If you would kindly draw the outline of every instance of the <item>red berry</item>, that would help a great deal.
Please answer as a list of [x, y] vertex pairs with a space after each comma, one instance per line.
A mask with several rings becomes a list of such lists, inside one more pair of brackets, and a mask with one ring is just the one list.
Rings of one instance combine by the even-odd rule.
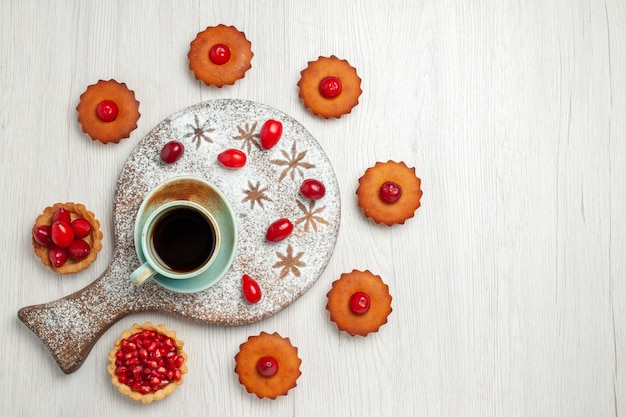
[[97, 109], [97, 114], [101, 121], [106, 122], [110, 122], [115, 121], [117, 117], [119, 112], [118, 106], [112, 101], [108, 100], [104, 100], [98, 104]]
[[342, 83], [337, 77], [331, 76], [323, 78], [319, 85], [319, 91], [322, 96], [329, 99], [336, 97], [341, 93], [342, 89]]
[[387, 181], [381, 185], [379, 191], [379, 195], [382, 200], [387, 203], [394, 203], [400, 198], [402, 194], [402, 190], [400, 186], [396, 183], [392, 181]]
[[53, 243], [51, 237], [51, 226], [43, 225], [45, 226], [40, 226], [34, 227], [32, 232], [34, 240], [38, 243], [45, 246], [51, 246]]
[[51, 227], [51, 238], [53, 243], [58, 246], [62, 248], [67, 248], [74, 240], [74, 233], [70, 225], [65, 222], [61, 221], [55, 221]]
[[68, 224], [72, 223], [71, 222], [71, 217], [69, 211], [62, 207], [60, 207], [54, 214], [52, 220], [52, 222], [58, 221], [62, 221]]
[[278, 242], [283, 240], [289, 236], [292, 232], [294, 227], [290, 220], [286, 218], [281, 218], [272, 223], [268, 228], [266, 234], [266, 240], [270, 242]]
[[258, 372], [263, 376], [268, 377], [274, 376], [278, 371], [278, 363], [276, 359], [272, 356], [263, 356], [258, 360], [257, 365]]
[[369, 310], [371, 301], [369, 296], [367, 293], [360, 291], [353, 293], [349, 300], [349, 307], [351, 311], [355, 314], [360, 315], [365, 314]]
[[87, 237], [91, 231], [91, 227], [90, 222], [83, 218], [78, 218], [70, 223], [71, 228], [74, 233], [74, 239], [81, 239]]
[[264, 124], [261, 129], [260, 134], [260, 143], [262, 148], [266, 150], [270, 149], [277, 144], [281, 137], [282, 133], [282, 124], [280, 121], [269, 119]]
[[244, 297], [248, 303], [253, 304], [259, 302], [261, 298], [261, 290], [259, 285], [253, 278], [246, 274], [244, 274], [242, 278], [242, 292]]
[[67, 252], [70, 257], [74, 259], [79, 260], [84, 258], [89, 255], [90, 251], [90, 247], [88, 243], [81, 239], [75, 239], [67, 248]]
[[184, 148], [183, 144], [177, 141], [171, 141], [166, 143], [162, 149], [160, 155], [161, 160], [166, 163], [169, 164], [176, 162], [184, 153]]
[[55, 268], [59, 268], [65, 264], [68, 258], [68, 254], [67, 249], [52, 245], [49, 250], [48, 255], [50, 261]]
[[209, 51], [209, 58], [212, 63], [216, 65], [222, 65], [228, 62], [230, 58], [231, 54], [230, 49], [226, 45], [222, 44], [214, 44]]
[[239, 168], [243, 167], [246, 163], [247, 158], [245, 153], [237, 149], [231, 148], [224, 151], [218, 155], [218, 160], [224, 167], [231, 168]]
[[305, 179], [301, 185], [300, 190], [300, 194], [304, 197], [313, 200], [317, 200], [322, 198], [325, 194], [325, 187], [323, 183], [318, 180], [314, 179]]

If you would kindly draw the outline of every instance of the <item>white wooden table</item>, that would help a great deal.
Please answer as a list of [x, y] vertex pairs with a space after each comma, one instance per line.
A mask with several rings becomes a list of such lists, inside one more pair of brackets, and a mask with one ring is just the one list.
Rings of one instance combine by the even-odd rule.
[[[618, 416], [626, 412], [626, 3], [620, 0], [492, 1], [361, 1], [65, 1], [3, 0], [0, 5], [0, 129], [3, 230], [0, 245], [2, 278], [0, 340], [2, 354], [0, 412], [2, 416], [168, 415], [297, 416]], [[240, 327], [208, 326], [174, 316], [145, 313], [124, 318], [103, 335], [80, 370], [68, 375], [62, 373], [41, 341], [17, 319], [18, 308], [59, 298], [84, 287], [102, 273], [113, 256], [112, 201], [119, 172], [131, 150], [161, 120], [187, 106], [215, 98], [240, 98], [261, 102], [282, 110], [301, 122], [317, 139], [332, 161], [342, 193], [342, 222], [336, 249], [324, 273], [310, 291], [287, 309], [263, 321]], [[168, 399], [145, 407], [117, 394], [105, 369], [107, 352], [122, 331], [146, 320], [167, 324], [185, 341], [191, 369], [183, 385]], [[105, 234], [104, 247], [93, 266], [74, 276], [58, 276], [41, 265], [31, 249], [30, 230], [36, 216], [47, 205], [60, 201], [80, 201], [97, 214]], [[244, 391], [233, 371], [238, 345], [259, 331], [278, 332], [299, 347], [303, 373], [296, 388], [274, 401], [258, 399]], [[352, 269], [368, 269], [386, 279], [394, 298], [389, 323], [365, 339], [338, 332], [324, 308], [331, 282]], [[389, 228], [368, 221], [356, 205], [357, 180], [368, 166], [391, 159], [406, 161], [423, 181], [422, 207], [406, 225]], [[139, 126], [129, 139], [108, 147], [92, 141], [80, 131], [74, 108], [87, 85], [110, 77], [128, 83], [141, 101]], [[236, 85], [219, 89], [203, 86], [188, 69], [187, 50], [197, 31], [221, 23], [237, 26], [253, 42], [253, 68]], [[323, 120], [306, 111], [298, 97], [297, 82], [308, 61], [333, 54], [350, 61], [364, 81], [360, 105], [340, 120]]]

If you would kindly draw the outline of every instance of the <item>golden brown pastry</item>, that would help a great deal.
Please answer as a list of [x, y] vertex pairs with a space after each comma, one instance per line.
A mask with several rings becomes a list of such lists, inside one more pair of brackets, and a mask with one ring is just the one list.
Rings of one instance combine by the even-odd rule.
[[360, 86], [361, 80], [358, 76], [356, 70], [345, 60], [341, 60], [334, 55], [329, 57], [320, 57], [315, 61], [309, 62], [307, 68], [301, 71], [301, 78], [298, 83], [299, 91], [299, 96], [303, 101], [304, 105], [316, 115], [326, 118], [338, 118], [345, 114], [350, 113], [353, 107], [357, 105], [362, 91]]
[[78, 115], [78, 120], [82, 127], [83, 132], [89, 135], [92, 139], [105, 143], [117, 143], [124, 138], [128, 138], [133, 130], [137, 128], [137, 122], [140, 116], [138, 109], [140, 104], [135, 98], [134, 92], [127, 87], [125, 83], [120, 83], [114, 80], [99, 80], [96, 84], [90, 85], [80, 97], [80, 101], [77, 107]]
[[120, 338], [114, 343], [114, 349], [108, 354], [109, 364], [107, 368], [112, 378], [112, 382], [122, 394], [127, 395], [134, 401], [140, 401], [145, 404], [161, 399], [173, 393], [178, 386], [182, 384], [184, 375], [188, 372], [186, 362], [188, 357], [183, 349], [184, 343], [176, 338], [176, 332], [166, 330], [165, 325], [156, 325], [149, 322], [140, 325], [135, 323], [130, 330], [123, 332]]
[[213, 27], [208, 27], [203, 31], [198, 33], [195, 39], [191, 42], [188, 54], [189, 67], [194, 74], [196, 79], [203, 81], [205, 84], [220, 87], [233, 84], [238, 80], [244, 77], [247, 70], [251, 69], [251, 60], [254, 54], [251, 49], [251, 42], [247, 40], [244, 33], [231, 26], [226, 26], [221, 24]]
[[387, 285], [382, 281], [381, 277], [373, 274], [369, 270], [361, 271], [353, 270], [352, 272], [342, 274], [340, 278], [333, 282], [331, 290], [327, 294], [328, 302], [326, 307], [330, 314], [330, 320], [336, 323], [339, 329], [353, 335], [367, 336], [370, 332], [376, 332], [381, 326], [387, 322], [387, 317], [392, 312], [391, 303], [392, 299]]
[[402, 224], [409, 218], [413, 217], [415, 212], [420, 206], [420, 200], [422, 196], [421, 181], [415, 174], [415, 168], [408, 168], [404, 162], [389, 161], [385, 163], [379, 161], [372, 167], [368, 168], [360, 179], [356, 193], [358, 197], [358, 204], [366, 216], [378, 223], [382, 223], [391, 226], [395, 224]]
[[239, 380], [249, 393], [254, 393], [257, 397], [274, 399], [278, 396], [287, 394], [288, 390], [296, 386], [296, 381], [301, 374], [300, 368], [301, 360], [298, 356], [298, 349], [293, 346], [288, 338], [283, 338], [277, 333], [270, 334], [262, 332], [257, 336], [252, 336], [244, 343], [240, 345], [240, 349], [235, 358], [236, 364], [235, 371], [239, 376]]

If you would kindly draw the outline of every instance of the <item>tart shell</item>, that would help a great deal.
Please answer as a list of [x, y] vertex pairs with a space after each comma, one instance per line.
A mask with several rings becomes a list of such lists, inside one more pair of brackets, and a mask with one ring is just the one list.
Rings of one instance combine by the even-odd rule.
[[[391, 226], [395, 224], [402, 224], [408, 219], [414, 216], [415, 211], [420, 207], [420, 200], [423, 194], [421, 187], [421, 180], [415, 174], [415, 168], [410, 168], [403, 162], [387, 161], [389, 162], [377, 162], [373, 167], [368, 168], [360, 179], [356, 193], [358, 197], [358, 204], [366, 216], [370, 218], [375, 222]], [[398, 184], [402, 190], [401, 197], [393, 203], [386, 203], [379, 196], [380, 188], [386, 181], [392, 181]]]
[[[245, 76], [246, 71], [251, 68], [251, 60], [254, 54], [251, 49], [251, 42], [247, 40], [244, 33], [239, 31], [233, 26], [220, 25], [208, 27], [203, 31], [198, 33], [196, 37], [190, 44], [190, 48], [188, 53], [189, 67], [194, 74], [196, 79], [200, 80], [207, 85], [212, 85], [220, 88], [226, 85], [231, 85]], [[219, 65], [212, 62], [209, 57], [209, 52], [215, 44], [224, 44], [230, 49], [230, 58], [226, 63]]]
[[154, 401], [161, 400], [167, 396], [172, 394], [178, 386], [182, 384], [183, 378], [177, 381], [173, 381], [164, 387], [157, 391], [146, 394], [142, 394], [133, 390], [127, 385], [121, 383], [115, 373], [116, 367], [116, 354], [121, 348], [121, 342], [134, 334], [147, 330], [151, 330], [159, 333], [174, 340], [177, 350], [177, 354], [184, 358], [184, 362], [179, 368], [183, 377], [188, 372], [187, 361], [188, 357], [183, 348], [185, 343], [176, 338], [176, 332], [167, 330], [164, 325], [160, 324], [156, 326], [149, 322], [140, 325], [136, 323], [128, 330], [124, 331], [114, 345], [114, 349], [108, 355], [109, 364], [106, 369], [112, 378], [112, 384], [118, 388], [119, 392], [130, 397], [133, 401], [140, 401], [144, 404], [148, 404]]
[[[352, 272], [342, 274], [340, 278], [332, 283], [332, 289], [327, 293], [328, 302], [326, 307], [330, 314], [330, 320], [334, 322], [339, 329], [353, 335], [366, 336], [370, 333], [377, 332], [382, 325], [386, 323], [388, 315], [392, 312], [391, 303], [392, 299], [388, 286], [382, 280], [380, 276], [375, 275], [368, 270], [363, 271], [353, 270]], [[352, 312], [349, 305], [351, 296], [355, 293], [361, 291], [367, 293], [370, 298], [370, 308], [366, 313], [359, 315]]]
[[[347, 60], [342, 60], [333, 55], [329, 57], [324, 57], [320, 56], [316, 61], [309, 62], [307, 68], [301, 71], [301, 78], [298, 83], [299, 91], [299, 96], [302, 100], [305, 107], [312, 111], [316, 115], [326, 118], [339, 118], [343, 115], [351, 112], [352, 108], [356, 106], [362, 91], [360, 86], [362, 81], [358, 76], [355, 68], [350, 65]], [[319, 90], [320, 81], [329, 76], [337, 77], [341, 81], [342, 87], [341, 92], [338, 96], [331, 98], [327, 98], [322, 95]]]
[[[120, 83], [114, 80], [99, 80], [96, 84], [90, 85], [81, 96], [77, 108], [78, 120], [82, 127], [83, 132], [90, 136], [92, 140], [96, 140], [102, 143], [117, 143], [121, 140], [129, 137], [131, 132], [137, 128], [137, 122], [140, 116], [138, 109], [140, 104], [135, 98], [134, 92], [127, 87], [125, 83]], [[106, 100], [113, 101], [117, 106], [119, 112], [115, 120], [108, 122], [102, 121], [97, 114], [97, 108], [100, 103]]]
[[[240, 345], [240, 349], [235, 358], [236, 364], [235, 371], [239, 376], [239, 381], [249, 393], [255, 394], [259, 398], [266, 398], [275, 399], [279, 396], [286, 395], [288, 390], [296, 386], [296, 381], [301, 374], [300, 367], [302, 361], [298, 356], [298, 349], [291, 344], [289, 338], [283, 338], [277, 333], [270, 334], [262, 332], [257, 336], [250, 336], [247, 341]], [[276, 374], [270, 377], [261, 376], [257, 368], [257, 364], [260, 358], [270, 355], [274, 357], [278, 363], [278, 370]]]
[[75, 260], [69, 257], [66, 263], [60, 267], [54, 267], [49, 258], [49, 248], [36, 242], [34, 238], [31, 239], [35, 254], [40, 258], [41, 262], [55, 272], [62, 274], [76, 273], [86, 268], [96, 260], [98, 254], [102, 248], [102, 241], [103, 235], [100, 229], [100, 223], [95, 217], [94, 213], [86, 209], [84, 205], [67, 201], [66, 203], [56, 203], [52, 206], [46, 207], [43, 213], [36, 218], [33, 228], [41, 226], [51, 225], [54, 214], [61, 208], [65, 208], [70, 214], [72, 220], [81, 217], [88, 221], [91, 226], [90, 234], [83, 239], [90, 245], [90, 253], [84, 258], [80, 260]]

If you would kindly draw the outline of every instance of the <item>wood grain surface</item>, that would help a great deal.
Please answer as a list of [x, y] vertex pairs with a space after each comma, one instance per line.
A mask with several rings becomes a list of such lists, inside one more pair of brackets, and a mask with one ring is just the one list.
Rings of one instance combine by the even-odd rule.
[[[0, 344], [5, 359], [1, 367], [0, 416], [164, 415], [301, 416], [617, 416], [626, 414], [626, 3], [620, 0], [503, 1], [499, 0], [183, 1], [68, 1], [3, 0], [0, 4], [0, 126], [3, 235], [0, 244], [2, 278]], [[190, 105], [219, 97], [259, 101], [291, 115], [310, 131], [328, 155], [336, 171], [342, 198], [342, 219], [336, 249], [323, 275], [297, 303], [264, 321], [237, 327], [211, 326], [174, 316], [147, 312], [124, 317], [100, 338], [79, 371], [64, 375], [40, 339], [16, 318], [19, 308], [60, 298], [85, 287], [103, 273], [113, 256], [113, 193], [121, 168], [138, 141], [163, 119]], [[167, 399], [144, 407], [118, 394], [106, 371], [106, 356], [122, 331], [145, 321], [164, 324], [184, 340], [190, 369], [183, 385]], [[43, 267], [32, 251], [29, 234], [35, 218], [48, 205], [61, 201], [81, 202], [100, 219], [105, 247], [90, 268], [73, 276], [60, 276]], [[279, 333], [297, 346], [303, 361], [297, 387], [273, 402], [247, 394], [233, 370], [239, 344], [262, 331]], [[394, 298], [389, 323], [366, 338], [342, 334], [328, 318], [325, 298], [333, 280], [353, 269], [368, 269], [384, 278]], [[361, 173], [377, 161], [404, 160], [422, 180], [422, 205], [415, 217], [402, 226], [379, 226], [362, 216], [354, 195]], [[233, 86], [212, 89], [195, 80], [186, 59], [190, 41], [204, 28], [221, 23], [234, 25], [250, 39], [254, 53], [251, 70]], [[98, 79], [112, 79], [127, 83], [141, 103], [138, 129], [117, 145], [103, 145], [82, 134], [75, 110], [80, 94]], [[333, 54], [352, 63], [363, 81], [360, 104], [339, 120], [318, 119], [302, 106], [296, 85], [308, 61]]]

